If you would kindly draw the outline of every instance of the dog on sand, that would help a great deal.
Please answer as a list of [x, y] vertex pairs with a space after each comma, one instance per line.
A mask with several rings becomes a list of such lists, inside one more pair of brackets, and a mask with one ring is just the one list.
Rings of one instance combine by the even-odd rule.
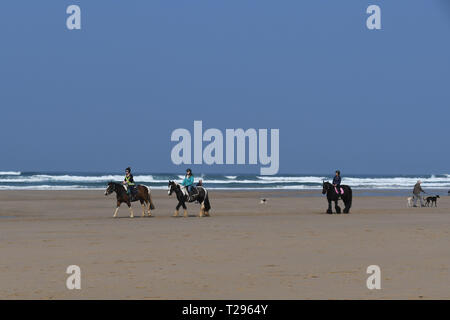
[[436, 206], [437, 208], [437, 198], [440, 198], [439, 195], [435, 195], [437, 196], [430, 196], [425, 198], [426, 204], [425, 202], [425, 206], [430, 207], [430, 206], [432, 207], [434, 203], [435, 208]]

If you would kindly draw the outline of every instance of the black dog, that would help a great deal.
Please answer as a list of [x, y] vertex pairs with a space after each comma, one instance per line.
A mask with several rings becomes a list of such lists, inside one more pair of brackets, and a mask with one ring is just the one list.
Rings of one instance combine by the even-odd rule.
[[440, 198], [439, 195], [435, 195], [437, 196], [430, 196], [425, 199], [426, 201], [425, 207], [426, 206], [430, 207], [430, 203], [432, 208], [434, 202], [435, 207], [437, 207], [437, 198]]

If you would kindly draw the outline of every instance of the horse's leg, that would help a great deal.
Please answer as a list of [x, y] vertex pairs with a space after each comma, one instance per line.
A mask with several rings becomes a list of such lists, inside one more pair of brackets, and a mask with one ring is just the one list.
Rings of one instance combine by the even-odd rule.
[[338, 200], [335, 200], [335, 205], [336, 213], [340, 214], [341, 213], [341, 209], [338, 205]]
[[203, 215], [204, 216], [209, 216], [209, 212], [206, 211], [204, 200], [201, 202], [201, 212]]
[[179, 213], [179, 209], [181, 205], [181, 202], [179, 202], [176, 207], [176, 209], [173, 216], [176, 217], [178, 217]]
[[129, 208], [130, 214], [130, 218], [134, 218], [134, 214], [133, 210], [131, 206], [131, 202], [128, 202], [127, 204]]
[[205, 215], [204, 210], [204, 206], [202, 201], [200, 208], [199, 217], [203, 217]]
[[151, 211], [152, 205], [150, 193], [148, 191], [147, 195], [147, 199], [146, 202], [148, 205], [147, 209], [148, 211], [148, 216], [151, 217], [152, 215]]
[[114, 213], [113, 218], [116, 218], [117, 216], [117, 214], [119, 210], [119, 206], [117, 206]]
[[346, 213], [346, 215], [349, 211], [348, 205], [349, 203], [348, 199], [344, 199], [346, 200], [343, 199], [344, 203], [345, 207], [343, 211], [343, 213]]
[[331, 214], [332, 214], [332, 208], [331, 201], [332, 200], [328, 199], [328, 208], [326, 212], [326, 213]]
[[184, 201], [183, 200], [182, 205], [184, 210], [184, 214], [183, 215], [185, 218], [188, 217], [187, 208]]
[[142, 217], [145, 217], [145, 208], [144, 201], [142, 200], [140, 200], [141, 205], [142, 209]]
[[151, 209], [151, 205], [150, 201], [146, 200], [148, 201], [146, 203], [148, 204], [147, 208], [148, 216], [150, 217], [152, 216]]
[[204, 200], [201, 204], [201, 209], [205, 217], [206, 216], [210, 216], [209, 213], [210, 212], [207, 212], [205, 207]]
[[121, 202], [117, 201], [117, 205], [114, 213], [113, 218], [116, 218], [117, 216], [117, 214], [119, 210], [119, 208], [121, 204]]
[[151, 212], [150, 195], [149, 191], [150, 192], [148, 188], [146, 188], [143, 198], [144, 199], [143, 201], [147, 207], [147, 212], [149, 217], [151, 216]]

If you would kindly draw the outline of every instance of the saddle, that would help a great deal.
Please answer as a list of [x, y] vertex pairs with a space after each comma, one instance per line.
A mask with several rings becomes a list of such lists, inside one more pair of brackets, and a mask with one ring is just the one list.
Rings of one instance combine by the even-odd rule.
[[137, 194], [138, 193], [137, 186], [135, 185], [133, 186], [128, 186], [128, 187], [130, 191], [129, 196], [130, 194], [130, 202], [136, 201], [137, 199], [136, 200]]
[[196, 196], [197, 196], [199, 192], [197, 187], [196, 186], [192, 186], [191, 190], [192, 190], [189, 194], [188, 189], [187, 187], [182, 188], [183, 193], [188, 202], [192, 202], [196, 200]]

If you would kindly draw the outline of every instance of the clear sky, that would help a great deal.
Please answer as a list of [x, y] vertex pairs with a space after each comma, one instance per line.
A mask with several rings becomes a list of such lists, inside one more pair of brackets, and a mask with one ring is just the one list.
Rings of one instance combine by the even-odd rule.
[[[141, 172], [183, 172], [185, 166], [172, 165], [170, 152], [175, 143], [170, 141], [171, 132], [178, 127], [193, 130], [193, 120], [202, 120], [204, 128], [280, 128], [280, 173], [327, 173], [339, 168], [346, 173], [400, 174], [413, 173], [449, 173], [450, 66], [450, 4], [445, 0], [303, 0], [188, 0], [132, 0], [45, 0], [2, 0], [0, 4], [0, 104], [1, 111], [0, 142], [0, 170], [105, 171], [122, 171], [128, 165]], [[191, 166], [196, 172], [259, 173], [259, 166]], [[366, 8], [371, 4], [381, 5], [383, 30], [371, 31], [366, 28]], [[69, 31], [66, 27], [66, 7], [71, 4], [80, 5], [82, 12], [82, 30]]]

